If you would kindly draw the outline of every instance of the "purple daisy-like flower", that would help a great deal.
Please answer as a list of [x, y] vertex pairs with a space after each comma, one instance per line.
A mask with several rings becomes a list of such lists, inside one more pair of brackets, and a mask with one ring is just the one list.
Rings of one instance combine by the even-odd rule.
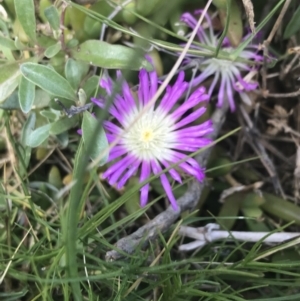
[[[111, 149], [108, 160], [111, 164], [102, 176], [111, 185], [119, 189], [123, 188], [129, 178], [139, 173], [139, 181], [143, 182], [153, 174], [158, 174], [172, 165], [178, 163], [177, 167], [168, 170], [169, 177], [182, 184], [181, 172], [193, 176], [199, 181], [204, 181], [204, 171], [195, 159], [185, 156], [189, 153], [194, 152], [211, 143], [210, 139], [203, 137], [207, 134], [212, 132], [213, 128], [211, 120], [198, 125], [190, 125], [206, 111], [206, 107], [190, 110], [201, 103], [208, 101], [209, 97], [205, 92], [205, 87], [197, 88], [181, 105], [178, 101], [188, 89], [189, 84], [184, 81], [184, 72], [180, 72], [174, 85], [168, 86], [162, 99], [157, 104], [151, 105], [142, 115], [141, 112], [157, 91], [159, 84], [156, 71], [148, 72], [143, 69], [139, 72], [139, 88], [135, 96], [126, 81], [122, 79], [122, 92], [114, 96], [113, 104], [109, 107], [110, 120], [103, 123], [109, 143], [115, 141], [117, 137], [121, 137], [115, 146]], [[178, 207], [172, 191], [172, 187], [166, 174], [162, 172], [160, 179], [167, 196], [173, 208], [177, 211]], [[147, 204], [150, 184], [148, 183], [140, 189], [141, 194], [140, 201], [142, 207]], [[111, 79], [107, 77], [100, 81], [100, 86], [105, 89], [108, 95], [112, 95], [113, 83]], [[91, 99], [94, 103], [103, 108], [106, 99]], [[119, 70], [117, 74], [118, 79], [123, 78]]]
[[[196, 76], [192, 83], [193, 86], [197, 86], [209, 77], [214, 76], [213, 80], [208, 91], [210, 97], [217, 84], [220, 81], [217, 106], [219, 107], [223, 106], [225, 95], [227, 97], [231, 111], [235, 111], [234, 92], [238, 92], [242, 100], [248, 104], [252, 104], [246, 91], [251, 91], [256, 89], [259, 84], [251, 79], [256, 73], [255, 67], [247, 65], [247, 62], [233, 61], [212, 57], [203, 57], [199, 63], [199, 69], [203, 72], [198, 76]], [[205, 16], [208, 27], [205, 29], [200, 27], [197, 33], [198, 38], [201, 43], [216, 49], [219, 41], [218, 35], [214, 32], [211, 19], [207, 13]], [[246, 60], [251, 60], [262, 63], [263, 57], [257, 53], [259, 48], [259, 45], [248, 45], [240, 52], [239, 57]], [[193, 29], [196, 27], [197, 21], [195, 17], [190, 13], [184, 13], [180, 19]], [[227, 51], [229, 55], [235, 51], [235, 48], [230, 45], [229, 41], [225, 37], [222, 47], [222, 51]], [[198, 48], [202, 51], [208, 51], [207, 49], [196, 46], [192, 48]], [[199, 10], [194, 13], [199, 15], [203, 10]], [[243, 76], [243, 72], [249, 72], [244, 78]], [[250, 36], [246, 35], [243, 39], [244, 41]], [[192, 58], [187, 58], [189, 62]]]

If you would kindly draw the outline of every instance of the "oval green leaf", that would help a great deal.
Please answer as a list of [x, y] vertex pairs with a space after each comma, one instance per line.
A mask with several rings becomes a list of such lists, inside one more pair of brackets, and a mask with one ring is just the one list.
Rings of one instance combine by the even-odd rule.
[[18, 95], [18, 91], [14, 91], [10, 96], [6, 98], [6, 100], [0, 103], [0, 108], [4, 110], [19, 110], [20, 108], [19, 98]]
[[22, 50], [26, 49], [25, 43], [24, 45], [20, 40], [19, 37], [16, 36], [15, 39], [14, 44], [16, 49], [18, 50]]
[[[105, 151], [107, 151], [109, 144], [105, 133], [103, 128], [99, 126], [97, 119], [88, 112], [84, 112], [83, 115], [82, 130], [82, 134], [85, 147], [89, 147], [88, 151], [90, 156], [92, 160], [96, 160]], [[101, 159], [99, 162], [99, 167], [105, 164], [108, 158], [108, 151]], [[98, 131], [96, 136], [95, 131]]]
[[17, 48], [14, 41], [11, 39], [5, 37], [1, 35], [0, 36], [0, 45], [5, 47], [11, 50], [17, 50]]
[[95, 75], [93, 75], [85, 82], [83, 86], [83, 90], [85, 91], [86, 97], [88, 99], [92, 97], [95, 93], [96, 90], [99, 86], [100, 77]]
[[268, 193], [263, 192], [263, 196], [266, 202], [261, 206], [263, 210], [264, 210], [273, 215], [285, 221], [289, 222], [294, 221], [296, 225], [300, 225], [300, 210], [299, 206], [287, 200], [283, 199], [282, 198], [269, 193]]
[[45, 91], [39, 88], [37, 88], [35, 92], [35, 96], [34, 103], [33, 105], [35, 109], [40, 109], [49, 106], [49, 104], [51, 100], [51, 96]]
[[10, 64], [5, 64], [0, 67], [0, 103], [4, 101], [7, 97], [9, 97], [19, 84], [19, 78], [20, 74], [19, 70], [18, 63], [8, 63]]
[[21, 110], [25, 113], [27, 113], [31, 110], [35, 97], [35, 86], [32, 82], [28, 81], [25, 77], [21, 77], [21, 79], [19, 87], [19, 91], [18, 93], [20, 106]]
[[245, 195], [242, 193], [234, 193], [226, 198], [219, 212], [217, 220], [220, 225], [221, 225], [222, 229], [229, 230], [231, 230], [235, 223], [238, 218], [238, 213], [240, 208], [241, 198]]
[[19, 169], [20, 173], [23, 177], [27, 172], [27, 168], [29, 164], [31, 156], [31, 151], [32, 153], [31, 147], [26, 146], [27, 144], [26, 142], [28, 138], [33, 130], [36, 122], [36, 115], [33, 111], [28, 117], [26, 121], [23, 126], [21, 134], [21, 141], [22, 147], [20, 144], [20, 152], [22, 155], [23, 160], [19, 160]]
[[71, 58], [69, 58], [66, 63], [65, 68], [65, 75], [67, 79], [71, 85], [74, 89], [78, 89], [82, 77], [86, 75], [89, 69], [89, 65], [87, 63], [83, 62], [78, 62]]
[[53, 135], [58, 135], [68, 130], [76, 125], [78, 121], [78, 119], [75, 115], [71, 118], [65, 117], [58, 120], [52, 123], [51, 122], [50, 134]]
[[42, 144], [49, 136], [49, 132], [51, 125], [52, 124], [47, 124], [45, 125], [40, 127], [31, 132], [27, 140], [26, 138], [27, 145], [33, 148], [38, 146]]
[[54, 70], [48, 67], [34, 63], [29, 62], [21, 65], [20, 69], [24, 77], [50, 94], [56, 96], [72, 100], [76, 100], [76, 93], [67, 80], [64, 78]]
[[27, 119], [23, 126], [21, 134], [21, 142], [23, 146], [29, 145], [28, 144], [28, 138], [31, 134], [34, 129], [36, 121], [36, 114], [33, 112], [32, 112]]
[[142, 52], [139, 52], [135, 49], [120, 45], [112, 45], [108, 43], [102, 41], [94, 40], [88, 40], [81, 44], [75, 49], [71, 50], [71, 54], [73, 58], [86, 62], [92, 65], [104, 68], [111, 69], [121, 69], [138, 70], [142, 68], [146, 68], [148, 70], [153, 70], [152, 65], [144, 57]]
[[42, 110], [38, 113], [44, 117], [48, 119], [49, 122], [54, 122], [58, 120], [60, 116], [60, 112], [55, 110], [49, 109], [44, 109], [46, 110]]
[[59, 12], [58, 11], [56, 7], [52, 5], [53, 6], [48, 7], [44, 10], [44, 14], [52, 29], [57, 30], [59, 30], [60, 22]]
[[61, 49], [61, 42], [59, 42], [55, 44], [50, 46], [45, 50], [44, 54], [47, 58], [51, 58], [55, 56]]
[[[227, 31], [226, 35], [232, 45], [236, 47], [239, 45], [243, 36], [243, 27], [242, 12], [239, 4], [238, 1], [230, 1], [232, 2], [226, 1], [214, 1], [214, 3], [217, 7], [217, 2], [218, 2], [219, 5], [218, 10], [221, 21], [222, 24], [225, 29], [227, 23], [228, 25]], [[228, 8], [226, 7], [230, 4], [229, 11], [230, 9], [230, 15], [227, 15]], [[223, 4], [227, 6], [223, 8], [222, 8]]]
[[67, 131], [65, 132], [64, 132], [56, 136], [56, 138], [61, 147], [64, 148], [68, 146], [69, 140], [69, 135]]
[[34, 1], [32, 0], [15, 0], [14, 3], [17, 17], [25, 32], [31, 40], [35, 41], [36, 39], [36, 25], [35, 12]]

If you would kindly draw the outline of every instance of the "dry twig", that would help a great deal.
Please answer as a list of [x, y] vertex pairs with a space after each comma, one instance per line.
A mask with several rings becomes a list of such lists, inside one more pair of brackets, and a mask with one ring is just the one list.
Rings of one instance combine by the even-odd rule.
[[210, 223], [204, 227], [196, 228], [185, 226], [181, 226], [178, 233], [179, 235], [188, 237], [196, 239], [195, 241], [180, 246], [179, 249], [181, 251], [189, 251], [195, 249], [200, 249], [211, 242], [219, 240], [224, 239], [232, 241], [239, 241], [250, 242], [254, 243], [260, 241], [267, 244], [278, 244], [283, 242], [300, 236], [300, 233], [295, 233], [281, 232], [277, 233], [263, 232], [256, 232], [234, 231], [219, 230], [220, 228], [219, 224]]
[[242, 0], [246, 13], [250, 28], [252, 33], [255, 34], [255, 27], [254, 16], [254, 12], [253, 5], [251, 0]]
[[267, 92], [267, 75], [268, 55], [268, 48], [275, 35], [275, 34], [279, 27], [282, 23], [283, 18], [291, 2], [291, 0], [286, 0], [282, 9], [270, 33], [267, 39], [263, 42], [264, 56], [264, 63], [261, 71], [262, 77], [262, 88], [263, 94], [266, 90]]
[[274, 165], [268, 154], [265, 149], [264, 145], [261, 141], [260, 134], [257, 128], [255, 127], [246, 111], [243, 106], [240, 106], [241, 117], [242, 121], [241, 122], [245, 124], [244, 129], [245, 129], [244, 133], [246, 137], [245, 141], [249, 144], [260, 158], [261, 161], [267, 171], [268, 172], [273, 183], [274, 188], [276, 192], [281, 194], [284, 199], [285, 195], [280, 182]]

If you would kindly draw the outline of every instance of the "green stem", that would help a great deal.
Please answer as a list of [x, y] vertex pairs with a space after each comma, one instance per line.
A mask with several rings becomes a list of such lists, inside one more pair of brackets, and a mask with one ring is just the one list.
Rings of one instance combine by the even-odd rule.
[[[65, 228], [66, 257], [68, 276], [74, 280], [79, 278], [78, 272], [77, 255], [78, 224], [81, 210], [84, 205], [84, 201], [83, 199], [86, 195], [83, 191], [84, 174], [88, 165], [92, 145], [95, 137], [99, 134], [99, 130], [102, 125], [102, 121], [107, 113], [107, 109], [111, 104], [113, 97], [109, 98], [106, 107], [102, 110], [98, 119], [98, 126], [95, 130], [92, 138], [87, 145], [83, 145], [83, 139], [81, 139], [75, 158], [73, 174], [72, 180], [74, 181], [74, 184], [70, 190], [70, 194], [68, 204], [67, 218]], [[76, 281], [72, 281], [71, 285], [73, 296], [75, 301], [82, 301], [82, 297], [80, 285], [80, 280]]]
[[[83, 178], [86, 166], [87, 166], [88, 160], [86, 156], [83, 151], [83, 140], [81, 139], [78, 150], [76, 154], [73, 175], [73, 180], [75, 183], [70, 190], [70, 194], [68, 202], [67, 220], [65, 228], [66, 255], [68, 276], [74, 279], [78, 278], [77, 249], [77, 229], [79, 218], [80, 211], [79, 207], [81, 200], [82, 191], [83, 185]], [[74, 300], [78, 301], [82, 301], [82, 296], [79, 281], [71, 281], [71, 287], [73, 292]]]
[[[224, 28], [224, 29], [221, 36], [220, 36], [218, 44], [215, 52], [214, 57], [218, 57], [219, 52], [222, 46], [223, 41], [225, 38], [227, 34], [229, 26], [230, 20], [230, 16], [231, 0], [227, 1], [226, 2], [226, 13], [227, 17], [226, 18], [226, 22]], [[213, 1], [214, 5], [216, 1]]]

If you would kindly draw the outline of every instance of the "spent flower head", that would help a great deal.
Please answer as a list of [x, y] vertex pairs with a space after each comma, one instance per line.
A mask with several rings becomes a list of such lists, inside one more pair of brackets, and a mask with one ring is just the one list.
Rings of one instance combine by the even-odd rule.
[[[219, 107], [223, 106], [225, 97], [226, 99], [227, 97], [231, 111], [235, 111], [234, 93], [237, 92], [245, 103], [251, 104], [247, 91], [255, 90], [259, 86], [257, 82], [252, 80], [252, 78], [256, 73], [256, 68], [253, 64], [249, 65], [246, 61], [260, 62], [264, 59], [259, 53], [258, 55], [259, 46], [251, 44], [246, 46], [239, 54], [239, 58], [245, 60], [245, 61], [232, 61], [215, 57], [204, 57], [198, 60], [199, 69], [202, 71], [200, 75], [196, 76], [192, 82], [191, 81], [192, 86], [197, 86], [211, 76], [214, 77], [212, 82], [208, 91], [209, 97], [216, 87], [219, 89], [217, 106]], [[214, 49], [217, 48], [219, 41], [219, 34], [214, 32], [212, 21], [209, 15], [205, 14], [207, 28], [200, 27], [197, 33], [199, 42]], [[190, 13], [184, 13], [180, 19], [193, 29], [196, 27], [197, 21], [195, 17]], [[236, 49], [230, 45], [229, 40], [225, 38], [220, 49], [229, 55], [235, 51]], [[202, 51], [210, 53], [206, 48], [195, 46], [192, 48], [197, 48]], [[202, 14], [202, 10], [197, 10], [194, 15]], [[186, 59], [188, 62], [192, 60], [192, 56]], [[245, 41], [249, 36], [249, 34], [243, 37]], [[244, 77], [242, 76], [247, 71], [247, 75]]]
[[[156, 71], [147, 72], [143, 68], [139, 73], [139, 85], [137, 93], [131, 90], [127, 82], [123, 79], [120, 71], [116, 72], [118, 79], [122, 84], [121, 94], [113, 94], [113, 81], [108, 76], [100, 81], [100, 86], [105, 89], [108, 95], [113, 96], [113, 102], [109, 109], [110, 120], [104, 121], [104, 127], [109, 143], [111, 143], [121, 136], [116, 145], [112, 147], [108, 160], [111, 164], [102, 176], [109, 184], [121, 189], [132, 176], [138, 174], [140, 183], [147, 180], [150, 176], [160, 174], [165, 168], [169, 168], [168, 173], [170, 178], [180, 183], [182, 182], [182, 173], [190, 175], [202, 182], [204, 178], [204, 171], [195, 159], [187, 157], [188, 153], [194, 152], [210, 144], [211, 140], [203, 136], [213, 131], [212, 122], [209, 120], [201, 124], [192, 124], [206, 111], [206, 107], [195, 108], [198, 104], [208, 101], [209, 97], [205, 92], [205, 88], [199, 87], [182, 103], [178, 103], [190, 85], [184, 81], [184, 72], [180, 72], [176, 81], [172, 86], [168, 86], [162, 99], [156, 104], [151, 105], [145, 112], [141, 112], [158, 91], [159, 83]], [[172, 206], [176, 210], [178, 206], [172, 191], [172, 188], [166, 173], [161, 173], [160, 177], [161, 183]], [[140, 199], [141, 206], [147, 205], [150, 184], [146, 183], [140, 190], [141, 194]], [[92, 101], [100, 107], [104, 107], [105, 99], [92, 99]], [[178, 162], [177, 166], [169, 167]]]

